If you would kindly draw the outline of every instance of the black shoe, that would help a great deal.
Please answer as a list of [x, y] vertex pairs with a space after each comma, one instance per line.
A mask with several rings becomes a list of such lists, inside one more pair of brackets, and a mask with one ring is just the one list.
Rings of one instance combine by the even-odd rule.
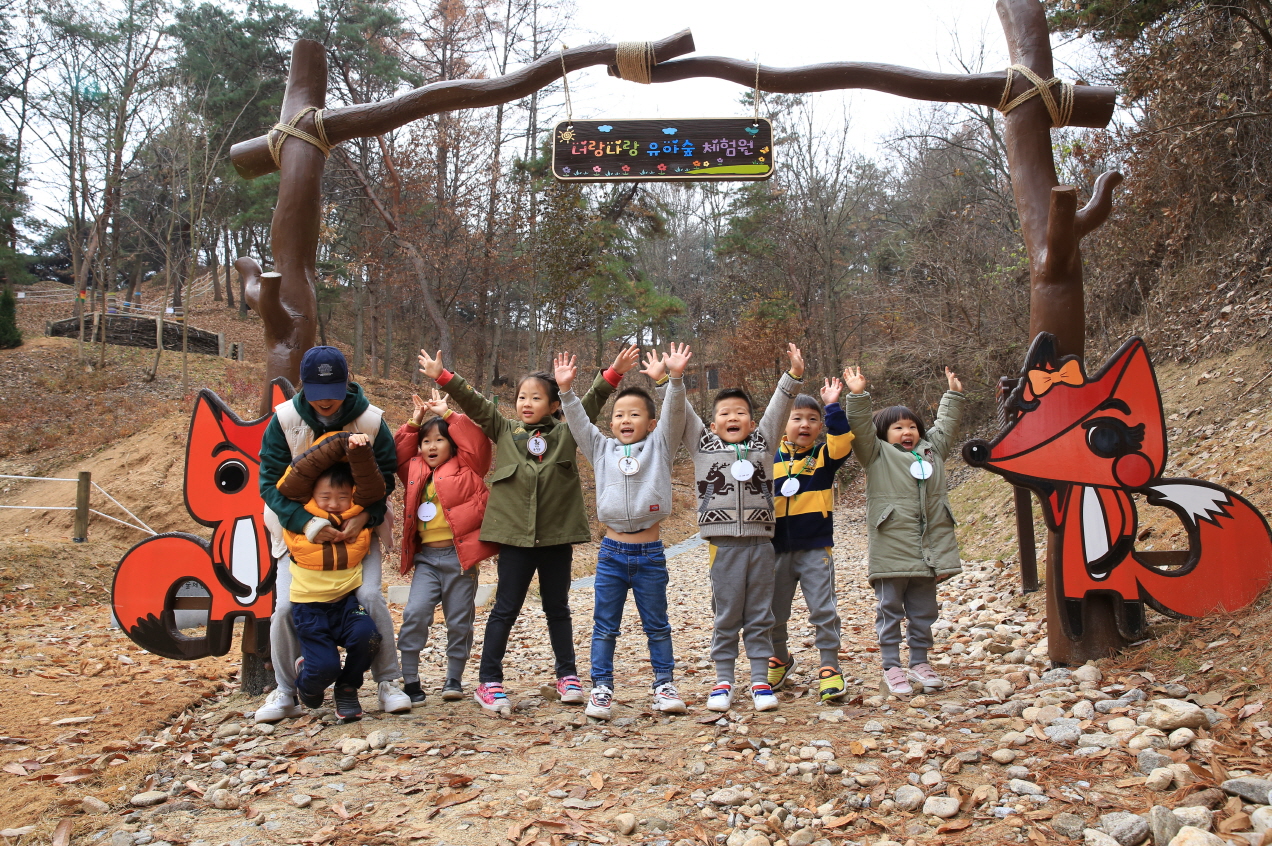
[[307, 708], [314, 709], [321, 707], [323, 705], [325, 697], [325, 691], [320, 691], [316, 694], [308, 694], [300, 688], [299, 681], [304, 662], [304, 657], [302, 656], [297, 658], [295, 665], [296, 692], [297, 698], [301, 704]]
[[337, 686], [334, 690], [334, 699], [336, 715], [342, 720], [347, 722], [360, 720], [364, 714], [359, 700], [357, 688], [349, 686]]
[[422, 689], [419, 681], [405, 683], [403, 687], [403, 692], [408, 695], [412, 703], [417, 704], [426, 702], [426, 694]]
[[459, 679], [453, 678], [447, 678], [442, 691], [442, 696], [443, 700], [452, 701], [463, 699], [465, 695], [462, 684]]

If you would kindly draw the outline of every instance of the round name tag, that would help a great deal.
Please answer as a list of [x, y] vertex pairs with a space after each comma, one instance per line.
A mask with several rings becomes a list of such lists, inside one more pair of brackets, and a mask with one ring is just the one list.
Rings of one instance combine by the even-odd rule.
[[417, 515], [420, 520], [426, 523], [435, 518], [437, 514], [437, 505], [431, 502], [425, 502], [420, 505], [417, 510]]
[[737, 481], [746, 481], [752, 478], [755, 471], [755, 467], [753, 463], [748, 460], [740, 459], [731, 464], [730, 469], [730, 473]]
[[529, 453], [536, 456], [542, 456], [547, 450], [547, 442], [542, 436], [536, 435], [527, 440], [527, 448]]
[[912, 476], [919, 480], [925, 480], [929, 478], [933, 475], [934, 469], [933, 464], [924, 459], [919, 459], [910, 465], [909, 471]]
[[782, 484], [780, 488], [780, 493], [782, 496], [789, 497], [796, 495], [798, 493], [800, 485], [798, 479], [789, 476]]
[[640, 465], [637, 458], [630, 456], [624, 456], [618, 460], [618, 467], [621, 473], [627, 476], [635, 475], [640, 470]]

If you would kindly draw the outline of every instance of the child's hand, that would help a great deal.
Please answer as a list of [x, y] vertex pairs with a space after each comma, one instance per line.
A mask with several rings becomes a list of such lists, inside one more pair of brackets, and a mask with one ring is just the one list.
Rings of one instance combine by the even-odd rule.
[[441, 354], [441, 350], [438, 350], [436, 357], [430, 357], [426, 351], [421, 349], [418, 358], [421, 373], [432, 379], [436, 380], [444, 371]]
[[[566, 353], [559, 353], [554, 358], [554, 375], [559, 388], [562, 392], [571, 390], [573, 382], [577, 375], [577, 357]], [[614, 368], [617, 370], [617, 363]]]
[[844, 385], [838, 377], [825, 378], [825, 383], [820, 392], [823, 405], [827, 405], [838, 402]]
[[620, 352], [615, 359], [611, 366], [613, 370], [621, 376], [633, 368], [640, 361], [640, 350], [638, 346], [633, 344]]
[[347, 444], [349, 448], [363, 447], [370, 444], [370, 439], [366, 434], [358, 433], [350, 434]]
[[947, 378], [949, 390], [953, 391], [962, 392], [963, 388], [962, 382], [950, 368], [946, 366], [945, 373]]
[[425, 404], [426, 409], [439, 417], [443, 417], [447, 410], [447, 404], [445, 396], [437, 389], [433, 387], [430, 401]]
[[669, 354], [666, 358], [665, 364], [673, 378], [681, 378], [692, 356], [692, 352], [687, 344], [680, 344], [672, 343], [669, 347]]
[[851, 394], [860, 394], [864, 393], [867, 386], [867, 381], [860, 368], [846, 367], [843, 373], [843, 379], [846, 387]]
[[791, 342], [788, 346], [788, 354], [791, 362], [790, 373], [794, 378], [802, 379], [805, 367], [802, 353], [798, 347]]
[[428, 406], [422, 398], [416, 394], [412, 394], [412, 400], [414, 408], [411, 418], [411, 422], [417, 427], [422, 424]]
[[640, 372], [648, 376], [656, 382], [662, 379], [666, 374], [667, 370], [667, 366], [662, 357], [656, 350], [652, 350], [646, 353], [645, 360], [645, 367]]

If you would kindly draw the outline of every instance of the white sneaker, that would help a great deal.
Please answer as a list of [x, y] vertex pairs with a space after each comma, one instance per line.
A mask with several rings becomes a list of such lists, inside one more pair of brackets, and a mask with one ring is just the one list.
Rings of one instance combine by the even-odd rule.
[[686, 703], [679, 697], [678, 692], [673, 683], [668, 682], [657, 686], [654, 691], [654, 697], [653, 710], [667, 713], [682, 714], [687, 712]]
[[413, 704], [409, 696], [398, 687], [395, 682], [386, 680], [378, 683], [378, 697], [381, 710], [386, 713], [398, 713], [409, 712]]
[[731, 683], [725, 682], [718, 682], [711, 692], [708, 698], [707, 707], [710, 711], [723, 712], [728, 711], [731, 706], [733, 698], [733, 687]]
[[305, 713], [305, 709], [298, 704], [295, 695], [286, 693], [277, 688], [268, 694], [266, 701], [255, 713], [254, 717], [255, 723], [273, 723], [289, 717], [296, 717]]
[[592, 687], [585, 712], [586, 716], [606, 720], [611, 719], [612, 689], [604, 685]]
[[755, 710], [760, 712], [773, 710], [778, 708], [780, 703], [778, 699], [770, 685], [766, 683], [758, 683], [752, 685], [752, 690], [753, 702]]

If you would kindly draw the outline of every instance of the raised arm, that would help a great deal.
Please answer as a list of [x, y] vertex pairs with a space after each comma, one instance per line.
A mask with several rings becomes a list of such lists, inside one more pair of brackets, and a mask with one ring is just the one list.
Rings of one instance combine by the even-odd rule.
[[793, 401], [801, 386], [804, 369], [804, 364], [801, 351], [793, 344], [788, 344], [788, 354], [791, 364], [789, 372], [783, 373], [759, 423], [758, 428], [772, 452], [776, 452], [789, 417]]
[[947, 458], [957, 438], [965, 399], [962, 389], [962, 383], [950, 368], [946, 367], [946, 374], [949, 388], [942, 398], [934, 424], [928, 429], [927, 438], [943, 459]]
[[656, 434], [661, 434], [668, 446], [668, 454], [674, 458], [675, 453], [685, 434], [688, 410], [683, 381], [683, 375], [693, 354], [687, 344], [672, 343], [666, 361], [670, 374], [670, 380], [663, 393], [659, 424]]
[[448, 412], [445, 416], [449, 433], [456, 446], [458, 460], [480, 476], [484, 476], [489, 472], [492, 462], [492, 454], [491, 441], [472, 419], [462, 413]]
[[849, 394], [845, 403], [848, 422], [854, 439], [852, 446], [861, 465], [865, 467], [874, 462], [879, 456], [882, 444], [877, 435], [872, 416], [872, 402], [869, 394], [865, 390], [868, 382], [859, 368], [847, 367], [843, 375], [845, 384]]
[[572, 435], [588, 461], [595, 464], [597, 458], [596, 451], [599, 445], [603, 443], [604, 437], [595, 425], [578, 396], [573, 392], [573, 386], [578, 370], [576, 357], [561, 352], [554, 358], [554, 374], [561, 392], [561, 408]]
[[454, 372], [446, 370], [442, 363], [440, 349], [435, 357], [430, 355], [424, 350], [420, 350], [418, 359], [421, 373], [435, 380], [440, 388], [454, 399], [459, 408], [477, 424], [491, 441], [497, 441], [504, 429], [509, 425], [509, 421], [499, 414], [496, 404], [488, 398], [473, 389], [464, 379]]
[[851, 433], [847, 417], [839, 401], [844, 384], [836, 377], [825, 379], [825, 384], [821, 391], [824, 410], [824, 417], [826, 436], [826, 463], [833, 471], [837, 471], [850, 455], [854, 435]]

